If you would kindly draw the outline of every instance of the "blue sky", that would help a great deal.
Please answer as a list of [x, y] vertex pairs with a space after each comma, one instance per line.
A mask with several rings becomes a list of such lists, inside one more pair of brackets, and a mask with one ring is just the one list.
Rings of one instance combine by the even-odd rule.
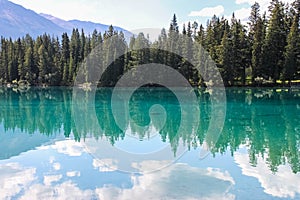
[[[43, 13], [48, 14], [67, 20], [76, 19], [97, 22], [107, 24], [111, 24], [122, 27], [128, 30], [131, 30], [143, 28], [168, 28], [170, 20], [175, 12], [177, 16], [179, 24], [185, 23], [188, 21], [196, 21], [205, 25], [207, 20], [214, 14], [227, 17], [231, 16], [232, 12], [235, 12], [236, 16], [243, 21], [246, 21], [249, 15], [251, 6], [256, 0], [42, 0], [9, 0], [15, 3], [19, 4], [38, 13]], [[261, 10], [266, 10], [270, 0], [257, 0], [262, 6]], [[292, 0], [283, 0], [286, 2], [292, 2]]]

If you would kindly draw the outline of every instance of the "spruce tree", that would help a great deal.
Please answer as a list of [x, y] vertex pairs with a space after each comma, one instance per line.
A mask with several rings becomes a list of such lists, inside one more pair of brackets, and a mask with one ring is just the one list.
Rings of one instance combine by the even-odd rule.
[[69, 79], [69, 74], [70, 56], [70, 49], [69, 44], [70, 46], [70, 41], [68, 36], [67, 33], [63, 33], [62, 38], [62, 54], [61, 58], [62, 62], [62, 71], [63, 75], [62, 76], [63, 84], [67, 84]]
[[268, 26], [265, 42], [263, 48], [263, 65], [264, 69], [263, 71], [265, 78], [271, 78], [274, 84], [279, 79], [282, 71], [282, 67], [284, 63], [284, 52], [286, 44], [286, 35], [284, 17], [284, 8], [282, 3], [277, 0], [272, 0], [270, 8], [271, 13], [271, 17]]
[[290, 32], [287, 39], [287, 43], [285, 55], [285, 60], [283, 74], [283, 78], [284, 82], [286, 79], [289, 83], [289, 85], [295, 76], [297, 71], [297, 64], [298, 64], [297, 60], [297, 56], [299, 56], [300, 54], [299, 45], [298, 47], [299, 41], [299, 33], [300, 35], [299, 26], [299, 16], [295, 14], [294, 18], [290, 31]]

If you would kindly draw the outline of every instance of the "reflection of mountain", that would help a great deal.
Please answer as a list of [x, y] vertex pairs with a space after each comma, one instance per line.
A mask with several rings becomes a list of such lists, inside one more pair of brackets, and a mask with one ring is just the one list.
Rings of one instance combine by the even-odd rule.
[[0, 127], [0, 160], [7, 159], [11, 157], [19, 155], [20, 153], [35, 149], [35, 148], [40, 146], [46, 143], [50, 142], [51, 138], [48, 137], [37, 133], [35, 134], [20, 133], [21, 131], [17, 129], [14, 130], [15, 133], [11, 133], [14, 131], [9, 131], [5, 133], [2, 129], [1, 125]]
[[[229, 148], [233, 154], [243, 143], [249, 146], [250, 163], [255, 166], [260, 156], [264, 155], [268, 167], [275, 173], [281, 164], [289, 163], [294, 173], [300, 172], [300, 145], [300, 124], [300, 98], [299, 91], [278, 91], [270, 89], [227, 89], [227, 115], [223, 131], [216, 146], [212, 149], [213, 153], [223, 153]], [[23, 93], [17, 92], [7, 89], [0, 90], [0, 120], [4, 127], [5, 131], [18, 129], [22, 132], [31, 134], [37, 131], [46, 135], [51, 135], [57, 132], [62, 132], [68, 138], [72, 133], [77, 141], [90, 136], [97, 138], [106, 137], [112, 145], [117, 141], [126, 137], [125, 133], [116, 122], [111, 107], [111, 89], [98, 89], [95, 96], [96, 102], [95, 106], [91, 104], [92, 95], [88, 92], [82, 92], [79, 105], [80, 115], [75, 117], [82, 119], [76, 126], [72, 114], [72, 89], [51, 88], [53, 89], [32, 89]], [[186, 123], [181, 131], [177, 132], [181, 117], [179, 112], [180, 104], [171, 91], [164, 89], [140, 89], [133, 94], [128, 105], [124, 105], [124, 102], [119, 102], [120, 109], [116, 111], [118, 116], [124, 116], [123, 122], [127, 122], [121, 126], [129, 130], [140, 139], [147, 139], [148, 135], [144, 133], [148, 126], [154, 126], [159, 132], [162, 141], [170, 143], [175, 153], [180, 139], [189, 147], [195, 147], [204, 142], [205, 137], [210, 119], [210, 94], [204, 91], [199, 91], [200, 125], [197, 129], [192, 123]], [[191, 109], [189, 112], [182, 111], [182, 116], [193, 122], [193, 114]], [[154, 104], [160, 104], [165, 110], [149, 110]], [[125, 118], [126, 110], [121, 110], [129, 105], [128, 111], [131, 119]], [[160, 119], [165, 119], [166, 123], [162, 127]], [[96, 111], [96, 117], [90, 114], [92, 110]]]

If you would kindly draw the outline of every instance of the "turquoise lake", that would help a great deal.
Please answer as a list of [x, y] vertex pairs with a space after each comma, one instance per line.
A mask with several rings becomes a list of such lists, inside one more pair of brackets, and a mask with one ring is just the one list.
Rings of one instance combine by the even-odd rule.
[[[196, 95], [196, 105], [187, 98], [178, 99], [173, 90], [162, 88], [141, 88], [131, 93], [125, 89], [114, 95], [114, 91], [108, 88], [98, 89], [94, 92], [82, 91], [75, 95], [73, 88], [32, 88], [26, 91], [20, 91], [16, 89], [0, 88], [0, 199], [122, 199], [285, 199], [300, 199], [300, 88], [285, 89], [255, 88], [226, 88], [226, 100], [213, 109], [212, 94], [216, 91], [202, 90], [188, 91], [178, 88], [176, 92], [185, 97], [185, 93]], [[130, 95], [129, 101], [122, 101], [123, 97]], [[210, 135], [210, 131], [216, 133]]]

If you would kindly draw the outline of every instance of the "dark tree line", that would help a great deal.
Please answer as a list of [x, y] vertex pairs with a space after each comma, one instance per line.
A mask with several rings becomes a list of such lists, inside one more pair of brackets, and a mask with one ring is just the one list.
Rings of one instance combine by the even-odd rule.
[[[300, 80], [300, 0], [295, 0], [292, 5], [287, 5], [278, 0], [272, 0], [269, 7], [270, 16], [260, 13], [260, 7], [258, 3], [253, 4], [248, 26], [243, 25], [233, 14], [231, 20], [214, 16], [208, 22], [206, 27], [195, 22], [184, 25], [180, 32], [176, 16], [172, 18], [169, 30], [162, 29], [161, 34], [155, 42], [151, 42], [143, 33], [133, 36], [123, 50], [144, 49], [136, 51], [130, 51], [120, 58], [115, 58], [112, 52], [116, 52], [114, 45], [105, 42], [107, 38], [114, 36], [121, 41], [125, 41], [124, 33], [115, 31], [112, 25], [103, 35], [95, 30], [91, 35], [85, 35], [83, 30], [74, 29], [71, 36], [64, 32], [61, 39], [45, 34], [34, 39], [30, 35], [14, 40], [1, 37], [0, 62], [0, 84], [25, 82], [31, 85], [56, 85], [65, 86], [72, 85], [79, 67], [96, 46], [102, 44], [100, 62], [106, 63], [113, 58], [117, 59], [107, 70], [100, 81], [100, 86], [113, 86], [124, 73], [138, 65], [152, 62], [168, 65], [179, 71], [192, 85], [197, 86], [203, 85], [204, 81], [196, 70], [196, 66], [192, 66], [185, 58], [196, 60], [197, 64], [203, 53], [199, 49], [191, 48], [195, 43], [201, 44], [218, 66], [226, 86], [247, 85], [275, 84], [279, 82], [290, 84], [292, 80]], [[184, 58], [157, 49], [168, 49], [174, 52], [180, 52]], [[91, 73], [87, 72], [85, 80], [89, 82]]]

